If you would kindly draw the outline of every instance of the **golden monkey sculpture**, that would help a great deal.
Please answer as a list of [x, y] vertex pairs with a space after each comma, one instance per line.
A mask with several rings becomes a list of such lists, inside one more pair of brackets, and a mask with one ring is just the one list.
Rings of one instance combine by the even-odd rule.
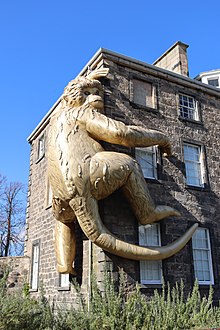
[[109, 69], [100, 69], [91, 72], [87, 77], [79, 77], [69, 83], [63, 93], [61, 107], [53, 113], [51, 118], [48, 142], [48, 175], [53, 194], [53, 212], [56, 219], [55, 230], [55, 244], [58, 273], [74, 273], [73, 263], [76, 249], [74, 227], [74, 221], [77, 221], [85, 234], [92, 242], [104, 250], [116, 255], [130, 259], [139, 260], [157, 260], [167, 258], [181, 250], [190, 239], [197, 227], [196, 223], [181, 237], [172, 243], [164, 247], [147, 247], [137, 246], [118, 239], [104, 225], [101, 220], [98, 209], [98, 201], [110, 195], [121, 187], [128, 200], [139, 223], [143, 225], [155, 222], [170, 216], [180, 216], [179, 212], [168, 206], [156, 206], [151, 198], [141, 170], [137, 162], [131, 156], [121, 153], [105, 151], [98, 141], [100, 140], [125, 146], [134, 147], [144, 147], [158, 145], [166, 156], [172, 154], [169, 139], [161, 132], [136, 126], [129, 126], [119, 121], [114, 120], [104, 115], [103, 92], [102, 84], [97, 79], [107, 75]]

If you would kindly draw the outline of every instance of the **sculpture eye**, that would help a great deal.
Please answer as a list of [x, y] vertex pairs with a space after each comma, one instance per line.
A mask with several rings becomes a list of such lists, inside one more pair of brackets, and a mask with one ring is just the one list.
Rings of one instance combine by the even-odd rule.
[[84, 93], [86, 96], [90, 95], [90, 92], [89, 91], [85, 91]]
[[95, 95], [99, 95], [100, 94], [98, 89], [95, 93]]

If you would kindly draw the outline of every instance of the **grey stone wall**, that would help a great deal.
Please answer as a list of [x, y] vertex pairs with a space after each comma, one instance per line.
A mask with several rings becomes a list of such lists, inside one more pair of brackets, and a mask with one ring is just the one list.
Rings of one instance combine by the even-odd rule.
[[7, 288], [8, 288], [10, 292], [18, 289], [22, 289], [23, 285], [29, 282], [29, 275], [30, 259], [27, 257], [1, 257], [0, 260], [0, 280], [6, 273], [8, 274], [6, 282]]

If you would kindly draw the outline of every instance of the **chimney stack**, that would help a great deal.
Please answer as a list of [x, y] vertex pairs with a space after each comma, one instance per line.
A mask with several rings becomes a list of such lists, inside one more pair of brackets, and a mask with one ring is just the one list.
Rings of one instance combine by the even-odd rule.
[[185, 76], [189, 76], [188, 68], [188, 64], [187, 49], [189, 46], [179, 41], [177, 41], [174, 45], [170, 47], [167, 51], [156, 60], [153, 64], [154, 65], [162, 68]]

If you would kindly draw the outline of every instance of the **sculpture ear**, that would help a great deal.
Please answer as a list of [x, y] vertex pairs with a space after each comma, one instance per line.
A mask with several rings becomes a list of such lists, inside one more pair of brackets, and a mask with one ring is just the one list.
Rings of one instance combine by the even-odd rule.
[[66, 95], [61, 96], [63, 97], [63, 100], [67, 102], [68, 100], [68, 96]]
[[102, 68], [91, 71], [89, 67], [88, 70], [87, 78], [88, 78], [92, 80], [97, 80], [102, 77], [106, 77], [109, 71], [109, 68]]

